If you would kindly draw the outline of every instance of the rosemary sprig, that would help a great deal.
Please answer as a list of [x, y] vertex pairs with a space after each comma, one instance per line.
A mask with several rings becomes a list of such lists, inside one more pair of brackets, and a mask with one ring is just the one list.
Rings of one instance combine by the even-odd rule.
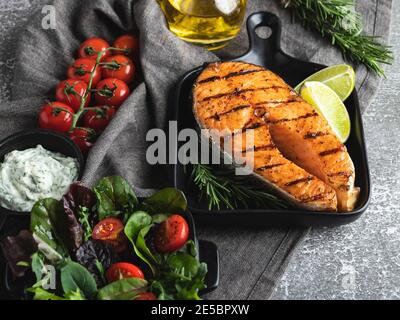
[[201, 164], [194, 164], [192, 168], [192, 180], [201, 192], [201, 197], [207, 197], [209, 209], [217, 208], [219, 210], [223, 206], [229, 209], [248, 208], [255, 205], [260, 208], [287, 208], [286, 203], [280, 199], [264, 190], [260, 190], [234, 175], [230, 170], [216, 170], [209, 166]]
[[390, 47], [380, 44], [375, 37], [361, 34], [363, 29], [361, 16], [354, 10], [354, 0], [280, 0], [284, 7], [290, 9], [293, 18], [301, 22], [304, 26], [315, 30], [340, 48], [345, 59], [349, 60], [357, 64], [363, 64], [369, 69], [381, 76], [385, 75], [381, 64], [391, 64], [394, 58]]

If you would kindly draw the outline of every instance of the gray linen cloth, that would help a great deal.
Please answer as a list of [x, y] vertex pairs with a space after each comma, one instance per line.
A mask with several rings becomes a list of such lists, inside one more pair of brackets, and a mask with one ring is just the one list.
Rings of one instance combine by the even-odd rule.
[[[181, 41], [168, 31], [162, 13], [155, 0], [93, 0], [89, 1], [67, 0], [48, 1], [56, 7], [56, 29], [42, 29], [43, 14], [39, 11], [35, 13], [20, 36], [17, 47], [15, 76], [12, 87], [12, 101], [0, 104], [0, 134], [2, 138], [16, 131], [37, 127], [37, 117], [40, 105], [47, 99], [52, 99], [55, 85], [66, 77], [66, 69], [71, 62], [79, 43], [88, 37], [99, 36], [111, 40], [124, 33], [134, 30], [140, 32], [141, 57], [144, 80], [119, 110], [116, 116], [95, 145], [88, 158], [84, 178], [86, 184], [92, 184], [104, 175], [118, 174], [126, 177], [135, 188], [139, 195], [147, 195], [153, 189], [161, 188], [169, 184], [162, 168], [148, 166], [145, 157], [147, 145], [145, 139], [147, 131], [154, 127], [164, 128], [167, 120], [167, 97], [176, 82], [185, 72], [206, 62], [218, 60], [216, 55]], [[269, 229], [215, 228], [210, 226], [199, 229], [200, 237], [214, 242], [219, 246], [221, 263], [221, 279], [219, 289], [207, 296], [211, 299], [267, 299], [284, 271], [294, 250], [308, 233], [306, 229], [273, 228]], [[248, 14], [265, 9], [276, 13], [283, 19], [283, 50], [299, 58], [327, 64], [342, 62], [340, 53], [316, 35], [290, 22], [289, 15], [280, 8], [278, 4], [270, 0], [250, 0], [248, 4]], [[359, 0], [359, 8], [365, 16], [365, 29], [371, 34], [388, 39], [390, 21], [391, 0]], [[362, 68], [358, 68], [358, 85], [363, 108], [368, 105], [377, 89], [379, 80]], [[237, 55], [245, 51], [248, 42], [244, 29], [237, 39], [219, 53], [224, 56]]]

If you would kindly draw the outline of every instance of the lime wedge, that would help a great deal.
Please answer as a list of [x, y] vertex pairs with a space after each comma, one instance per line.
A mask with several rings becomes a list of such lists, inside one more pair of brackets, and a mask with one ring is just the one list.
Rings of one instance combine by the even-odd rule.
[[317, 112], [326, 119], [341, 142], [345, 143], [350, 135], [351, 127], [350, 117], [345, 106], [338, 95], [328, 86], [320, 82], [305, 82], [301, 88], [300, 93], [303, 98], [309, 103], [316, 108]]
[[355, 85], [356, 78], [354, 70], [350, 65], [343, 64], [341, 65], [337, 65], [326, 68], [312, 75], [306, 79], [294, 89], [299, 93], [302, 86], [305, 82], [311, 81], [315, 81], [322, 82], [333, 90], [340, 98], [343, 102], [347, 99], [354, 89]]

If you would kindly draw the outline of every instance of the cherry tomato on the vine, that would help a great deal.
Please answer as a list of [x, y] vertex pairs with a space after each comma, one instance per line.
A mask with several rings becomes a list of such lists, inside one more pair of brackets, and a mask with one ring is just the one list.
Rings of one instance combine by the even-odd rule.
[[159, 252], [164, 253], [172, 252], [178, 250], [183, 247], [186, 243], [188, 239], [189, 235], [189, 227], [186, 221], [182, 216], [176, 214], [170, 216], [167, 220], [162, 223], [158, 225], [154, 235], [154, 244], [156, 248]]
[[144, 279], [144, 275], [141, 269], [131, 263], [121, 262], [113, 265], [108, 269], [106, 273], [106, 277], [109, 283], [111, 283], [122, 279], [129, 278], [135, 278]]
[[98, 83], [96, 87], [95, 98], [97, 105], [103, 105], [119, 107], [128, 97], [130, 93], [130, 90], [126, 83], [118, 79], [113, 78], [109, 78], [103, 80]]
[[88, 152], [93, 145], [94, 143], [95, 132], [91, 129], [89, 128], [85, 128], [77, 127], [72, 130], [69, 134], [70, 139], [76, 144], [84, 155], [87, 155]]
[[39, 116], [39, 124], [40, 128], [47, 129], [63, 133], [68, 132], [71, 128], [73, 122], [73, 118], [74, 110], [69, 106], [64, 103], [56, 101], [57, 102], [51, 102], [44, 105], [41, 109]]
[[150, 292], [141, 292], [143, 293], [139, 293], [137, 298], [134, 300], [158, 300], [156, 295], [154, 293]]
[[101, 240], [111, 244], [118, 253], [122, 252], [126, 250], [127, 244], [127, 239], [124, 233], [124, 226], [120, 219], [114, 218], [106, 218], [98, 223], [94, 228], [92, 234], [93, 239], [97, 240]]
[[[56, 94], [55, 96], [57, 100], [66, 104], [73, 108], [75, 112], [79, 111], [82, 100], [87, 91], [88, 85], [84, 82], [79, 80], [69, 79], [64, 81], [60, 82], [56, 89]], [[88, 106], [90, 101], [90, 93], [89, 91], [84, 107]]]
[[84, 58], [89, 58], [95, 60], [96, 60], [99, 52], [103, 52], [102, 55], [101, 60], [109, 56], [112, 54], [111, 50], [108, 50], [110, 47], [109, 43], [105, 40], [101, 38], [95, 37], [94, 38], [90, 38], [84, 41], [81, 45], [79, 49], [79, 57]]
[[75, 61], [69, 68], [67, 74], [68, 78], [78, 80], [84, 81], [85, 83], [89, 84], [91, 73], [94, 72], [92, 83], [92, 87], [95, 87], [101, 79], [101, 71], [98, 67], [95, 69], [96, 62], [94, 60], [86, 58], [80, 58]]
[[83, 122], [84, 126], [93, 129], [97, 132], [102, 132], [107, 126], [114, 116], [116, 112], [115, 108], [111, 107], [103, 106], [105, 107], [95, 107], [92, 109], [88, 110], [85, 114], [83, 118]]
[[116, 39], [113, 44], [113, 47], [118, 49], [125, 50], [125, 51], [116, 50], [115, 49], [114, 54], [123, 54], [132, 58], [136, 58], [138, 56], [139, 52], [139, 43], [138, 38], [132, 35], [126, 34], [128, 35], [123, 35]]
[[103, 78], [116, 78], [123, 81], [128, 84], [132, 82], [134, 78], [136, 69], [134, 64], [131, 59], [123, 55], [117, 55], [106, 58], [103, 62], [102, 67], [102, 74]]

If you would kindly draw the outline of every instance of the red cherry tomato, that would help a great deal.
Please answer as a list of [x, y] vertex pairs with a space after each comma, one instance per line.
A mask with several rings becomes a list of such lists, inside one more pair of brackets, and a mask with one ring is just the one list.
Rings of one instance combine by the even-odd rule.
[[95, 107], [95, 109], [91, 109], [86, 112], [83, 118], [83, 122], [85, 127], [91, 128], [97, 132], [102, 132], [108, 125], [114, 116], [116, 112], [115, 108], [106, 106], [104, 107]]
[[156, 248], [159, 252], [164, 253], [172, 252], [178, 250], [183, 247], [186, 243], [188, 239], [189, 235], [189, 227], [186, 221], [182, 216], [178, 215], [172, 215], [165, 221], [158, 226], [155, 232], [154, 239], [154, 243]]
[[129, 56], [133, 58], [137, 57], [139, 53], [139, 43], [138, 38], [132, 35], [127, 34], [120, 37], [116, 39], [113, 45], [114, 48], [125, 50], [125, 53], [123, 50], [122, 52], [118, 50], [114, 51], [114, 54], [123, 54]]
[[69, 106], [61, 102], [51, 102], [43, 106], [40, 112], [39, 117], [39, 124], [40, 128], [47, 129], [63, 133], [68, 132], [72, 126], [74, 110]]
[[106, 58], [102, 64], [102, 74], [103, 78], [116, 78], [123, 81], [128, 84], [132, 82], [134, 78], [136, 69], [134, 64], [131, 59], [123, 55], [117, 55]]
[[155, 294], [151, 292], [141, 292], [143, 293], [139, 293], [138, 297], [134, 300], [158, 300]]
[[108, 218], [101, 221], [94, 227], [92, 235], [93, 239], [97, 240], [101, 240], [111, 244], [118, 253], [122, 252], [126, 250], [127, 246], [127, 239], [124, 233], [124, 226], [122, 222], [118, 219], [114, 218]]
[[68, 78], [78, 80], [84, 81], [85, 83], [89, 84], [91, 73], [95, 69], [92, 82], [92, 87], [95, 87], [101, 79], [101, 72], [100, 68], [95, 68], [96, 63], [94, 60], [86, 58], [80, 58], [75, 61], [69, 68], [67, 74]]
[[111, 51], [107, 49], [110, 47], [109, 43], [105, 40], [101, 38], [93, 37], [95, 38], [90, 38], [84, 41], [81, 45], [79, 49], [79, 57], [84, 58], [89, 58], [95, 60], [96, 60], [99, 52], [103, 52], [102, 55], [101, 60], [109, 56], [111, 56]]
[[118, 79], [113, 78], [109, 78], [101, 81], [97, 84], [96, 89], [95, 97], [97, 105], [103, 105], [119, 107], [128, 97], [130, 93], [129, 88], [126, 83]]
[[136, 266], [130, 263], [127, 263], [123, 262], [121, 263], [117, 263], [113, 265], [107, 270], [106, 275], [107, 281], [110, 283], [126, 278], [137, 278], [144, 279], [144, 275], [142, 271]]
[[84, 155], [87, 155], [88, 151], [90, 150], [94, 143], [94, 139], [95, 133], [92, 129], [88, 128], [82, 128], [78, 127], [73, 129], [73, 131], [69, 133], [69, 136], [72, 141], [76, 144]]
[[[56, 99], [72, 107], [76, 113], [79, 110], [81, 103], [83, 97], [87, 91], [88, 86], [85, 82], [72, 79], [71, 79], [60, 82], [56, 89]], [[90, 93], [89, 93], [84, 106], [88, 106], [90, 99]]]

